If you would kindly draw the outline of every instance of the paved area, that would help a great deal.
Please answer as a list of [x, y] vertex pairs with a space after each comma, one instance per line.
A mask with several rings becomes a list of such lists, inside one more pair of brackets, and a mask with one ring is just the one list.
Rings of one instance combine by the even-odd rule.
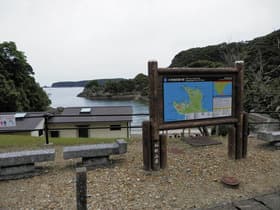
[[238, 201], [230, 203], [220, 204], [220, 205], [205, 209], [199, 209], [202, 210], [280, 210], [280, 191], [273, 193], [255, 197], [250, 199]]

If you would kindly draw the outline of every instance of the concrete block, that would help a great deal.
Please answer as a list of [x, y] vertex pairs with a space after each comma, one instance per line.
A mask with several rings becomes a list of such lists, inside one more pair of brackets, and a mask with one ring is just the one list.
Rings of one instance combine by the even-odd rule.
[[210, 208], [204, 209], [207, 210], [238, 210], [236, 208], [231, 205], [233, 204], [227, 204], [225, 205], [221, 205]]
[[[276, 119], [274, 119], [269, 116], [270, 115], [254, 113], [249, 113], [249, 122], [255, 123], [254, 122], [260, 123], [267, 122], [280, 122]], [[280, 124], [278, 123], [274, 123], [272, 124], [251, 124], [251, 127], [253, 132], [268, 131], [276, 131], [280, 129]]]
[[45, 149], [43, 150], [36, 150], [24, 151], [12, 152], [4, 153], [0, 153], [0, 167], [7, 166], [12, 166], [28, 164], [38, 162], [53, 161], [55, 158], [55, 150], [53, 149]]
[[248, 199], [250, 200], [245, 200], [234, 202], [233, 205], [234, 206], [240, 210], [268, 210], [270, 209], [266, 207], [266, 206], [259, 202], [252, 199]]
[[0, 176], [5, 176], [9, 175], [22, 174], [32, 172], [35, 170], [35, 165], [33, 164], [25, 164], [27, 165], [12, 166], [4, 167], [0, 167]]
[[265, 131], [261, 132], [258, 132], [257, 138], [261, 140], [267, 141], [270, 142], [280, 141], [280, 131]]
[[270, 209], [273, 210], [279, 210], [280, 208], [280, 196], [276, 193], [272, 194], [270, 194], [262, 196], [257, 197], [254, 199], [262, 203]]
[[280, 142], [278, 142], [274, 144], [276, 150], [280, 150]]
[[109, 158], [110, 157], [97, 157], [93, 158], [82, 158], [82, 165], [85, 167], [97, 166], [104, 165], [109, 165], [111, 162]]
[[115, 154], [122, 154], [126, 152], [127, 152], [127, 142], [126, 142], [122, 139], [118, 139], [117, 141], [116, 139], [116, 143], [99, 144], [89, 145], [84, 145], [74, 146], [64, 147], [63, 150], [63, 155], [64, 159], [80, 158], [95, 157], [104, 157], [109, 156]]
[[63, 150], [63, 155], [64, 159], [68, 159], [86, 157], [101, 157], [108, 156], [112, 154], [116, 154], [117, 151], [118, 153], [118, 149], [119, 145], [115, 143], [111, 144], [104, 144], [86, 145], [74, 146], [64, 147]]
[[123, 139], [117, 139], [116, 141], [119, 146], [118, 153], [119, 154], [123, 154], [127, 152], [127, 142]]

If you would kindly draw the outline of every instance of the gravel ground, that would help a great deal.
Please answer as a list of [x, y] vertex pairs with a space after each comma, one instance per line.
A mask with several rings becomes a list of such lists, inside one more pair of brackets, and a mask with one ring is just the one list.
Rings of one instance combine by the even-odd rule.
[[[128, 145], [128, 154], [113, 157], [113, 167], [96, 169], [88, 172], [88, 209], [184, 209], [214, 205], [218, 203], [248, 198], [263, 193], [267, 193], [280, 189], [280, 150], [275, 150], [263, 142], [250, 138], [249, 142], [247, 159], [235, 161], [227, 158], [227, 141], [220, 139], [222, 144], [213, 146], [199, 147], [193, 147], [177, 139], [169, 139], [168, 144], [168, 169], [156, 172], [147, 172], [142, 169], [142, 145], [140, 139], [135, 140]], [[45, 174], [26, 179], [5, 181], [0, 181], [0, 209], [75, 209], [75, 165], [77, 160], [63, 161], [62, 156], [62, 147], [56, 147], [58, 154], [55, 161], [42, 164], [45, 168]], [[219, 180], [225, 175], [234, 176], [242, 182], [238, 189], [227, 188]]]

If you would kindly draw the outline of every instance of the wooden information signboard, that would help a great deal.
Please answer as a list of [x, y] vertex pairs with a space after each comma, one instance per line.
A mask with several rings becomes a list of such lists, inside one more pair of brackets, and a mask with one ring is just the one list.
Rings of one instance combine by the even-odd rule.
[[166, 130], [186, 128], [225, 124], [233, 124], [229, 131], [229, 140], [228, 153], [231, 158], [237, 159], [246, 157], [247, 149], [247, 122], [247, 115], [243, 111], [243, 71], [244, 65], [243, 61], [237, 61], [234, 68], [158, 68], [157, 61], [149, 61], [148, 68], [150, 95], [150, 102], [149, 106], [150, 112], [150, 121], [143, 122], [143, 156], [144, 168], [147, 170], [158, 170], [166, 167], [167, 161], [166, 136], [160, 135], [160, 131]]

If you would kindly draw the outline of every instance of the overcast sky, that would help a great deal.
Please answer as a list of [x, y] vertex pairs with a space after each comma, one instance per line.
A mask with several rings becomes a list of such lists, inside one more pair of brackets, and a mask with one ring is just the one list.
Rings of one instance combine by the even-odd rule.
[[15, 41], [19, 50], [25, 52], [28, 61], [34, 69], [36, 81], [43, 85], [49, 85], [56, 81], [73, 81], [117, 77], [132, 78], [139, 73], [147, 73], [147, 60], [157, 60], [161, 67], [168, 66], [175, 55], [182, 50], [226, 42], [251, 40], [256, 37], [264, 35], [280, 28], [280, 0], [173, 0], [58, 0], [0, 0], [0, 42], [7, 41]]

